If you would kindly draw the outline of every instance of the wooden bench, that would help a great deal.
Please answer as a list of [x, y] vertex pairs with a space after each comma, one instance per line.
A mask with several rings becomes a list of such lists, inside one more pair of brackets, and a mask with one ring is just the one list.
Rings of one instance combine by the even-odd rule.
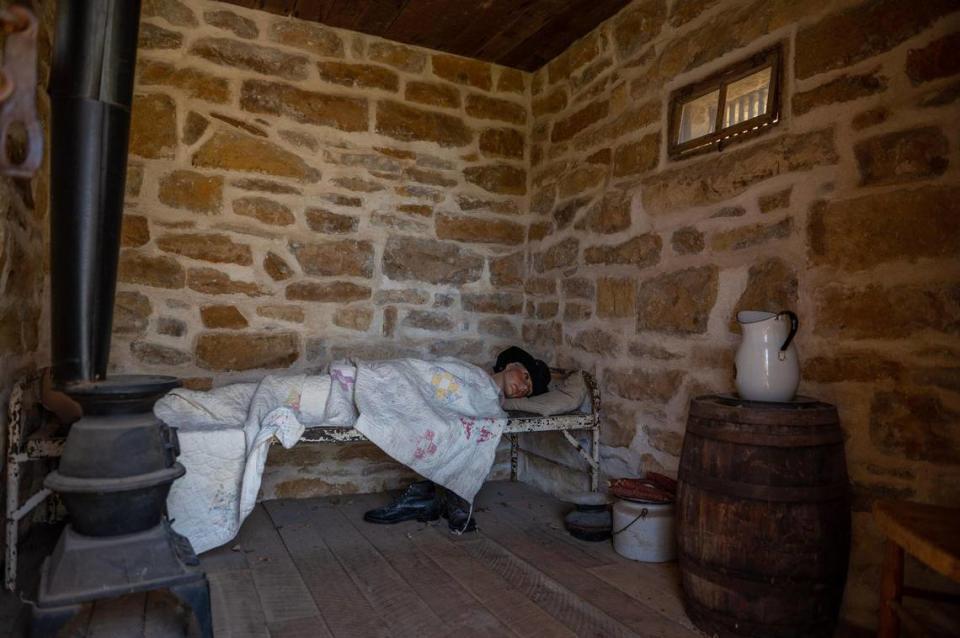
[[[599, 453], [600, 391], [593, 376], [584, 371], [578, 371], [582, 374], [587, 387], [591, 406], [590, 413], [576, 412], [552, 416], [546, 416], [516, 411], [509, 412], [509, 419], [504, 430], [504, 435], [509, 437], [511, 448], [511, 480], [516, 481], [519, 473], [518, 464], [518, 434], [525, 433], [559, 431], [589, 465], [591, 491], [597, 491], [599, 487]], [[306, 429], [300, 440], [305, 443], [338, 443], [366, 441], [365, 437], [353, 428], [314, 427]], [[591, 435], [590, 450], [586, 449], [570, 432], [575, 430], [590, 431]], [[556, 378], [572, 374], [577, 371], [561, 369], [551, 369], [551, 374]]]
[[874, 504], [873, 513], [881, 532], [886, 537], [880, 587], [879, 638], [896, 638], [900, 633], [901, 624], [913, 635], [933, 636], [932, 630], [924, 627], [920, 619], [903, 608], [901, 601], [904, 596], [951, 603], [960, 602], [960, 596], [904, 586], [904, 551], [932, 569], [956, 582], [960, 582], [960, 508], [949, 508], [904, 501], [879, 501]]

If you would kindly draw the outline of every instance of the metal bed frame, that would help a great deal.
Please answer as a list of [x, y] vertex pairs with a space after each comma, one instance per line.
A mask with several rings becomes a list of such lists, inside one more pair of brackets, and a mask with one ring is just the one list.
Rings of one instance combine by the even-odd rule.
[[[39, 405], [41, 375], [37, 374], [22, 379], [14, 385], [9, 399], [6, 459], [5, 543], [5, 565], [4, 588], [11, 592], [15, 591], [17, 574], [19, 525], [21, 520], [41, 505], [46, 503], [45, 521], [56, 520], [58, 500], [51, 490], [44, 488], [29, 497], [21, 504], [19, 499], [22, 466], [33, 461], [59, 459], [62, 454], [65, 438], [62, 427], [51, 419], [41, 420], [43, 415], [34, 416], [29, 413], [33, 406]], [[511, 481], [519, 480], [519, 434], [556, 431], [561, 433], [567, 441], [589, 465], [591, 491], [597, 491], [599, 486], [600, 390], [593, 376], [581, 370], [587, 387], [591, 404], [591, 413], [576, 412], [552, 416], [544, 416], [511, 410], [504, 432], [510, 438]], [[352, 428], [330, 428], [316, 427], [306, 429], [300, 441], [306, 443], [340, 443], [366, 441], [365, 437]], [[589, 451], [570, 433], [575, 430], [591, 431], [591, 442]], [[575, 371], [560, 369], [551, 369], [552, 374], [559, 376], [569, 375]]]
[[[590, 490], [596, 492], [599, 487], [599, 446], [601, 397], [599, 388], [594, 377], [585, 371], [580, 371], [587, 387], [591, 404], [591, 413], [576, 412], [552, 416], [545, 416], [519, 411], [508, 411], [509, 418], [504, 430], [504, 435], [510, 437], [511, 481], [518, 480], [519, 434], [558, 431], [589, 465], [590, 481]], [[353, 428], [314, 427], [306, 429], [299, 441], [306, 443], [341, 443], [366, 441], [365, 437]], [[570, 432], [574, 430], [586, 430], [591, 432], [591, 443], [588, 451]], [[556, 376], [566, 376], [576, 371], [552, 368], [551, 373]]]

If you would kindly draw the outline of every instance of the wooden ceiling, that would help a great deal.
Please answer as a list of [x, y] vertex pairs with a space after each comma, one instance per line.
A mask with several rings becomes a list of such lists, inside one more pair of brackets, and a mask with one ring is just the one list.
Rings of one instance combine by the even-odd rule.
[[488, 61], [528, 71], [535, 71], [562, 52], [571, 44], [628, 4], [630, 0], [224, 0], [233, 4], [303, 19], [378, 36], [392, 40]]

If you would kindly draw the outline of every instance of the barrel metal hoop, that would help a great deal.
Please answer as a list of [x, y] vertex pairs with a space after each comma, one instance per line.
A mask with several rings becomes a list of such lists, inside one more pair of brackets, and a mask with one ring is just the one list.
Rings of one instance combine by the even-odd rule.
[[773, 502], [801, 502], [808, 503], [842, 499], [848, 495], [849, 485], [845, 482], [814, 486], [779, 486], [759, 485], [724, 479], [704, 474], [687, 466], [682, 466], [680, 477], [682, 482], [698, 488], [728, 497]]
[[685, 611], [696, 626], [710, 635], [718, 635], [718, 628], [724, 629], [731, 635], [753, 636], [786, 635], [800, 635], [827, 636], [832, 635], [836, 622], [832, 619], [817, 621], [798, 618], [788, 623], [766, 623], [748, 620], [709, 607], [687, 595], [684, 601]]
[[766, 434], [754, 432], [746, 432], [728, 427], [737, 424], [724, 421], [706, 420], [701, 417], [691, 416], [686, 427], [686, 432], [698, 435], [706, 439], [723, 441], [738, 444], [772, 447], [809, 447], [842, 444], [844, 440], [843, 433], [838, 429], [834, 429], [812, 433], [798, 434]]
[[744, 576], [704, 564], [698, 561], [685, 552], [681, 550], [678, 556], [681, 573], [688, 573], [714, 584], [735, 592], [741, 595], [763, 597], [779, 595], [802, 596], [806, 597], [819, 595], [831, 586], [827, 583], [820, 580], [791, 581], [757, 574], [761, 578]]

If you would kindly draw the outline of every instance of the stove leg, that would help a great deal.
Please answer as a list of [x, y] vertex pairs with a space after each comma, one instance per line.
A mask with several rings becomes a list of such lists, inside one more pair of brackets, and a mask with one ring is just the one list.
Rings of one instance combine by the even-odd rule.
[[81, 610], [81, 605], [65, 605], [67, 606], [40, 608], [33, 606], [30, 633], [30, 638], [55, 638], [61, 628], [67, 624]]
[[190, 607], [198, 622], [202, 638], [213, 638], [212, 615], [208, 582], [205, 576], [203, 578], [187, 583], [170, 587], [170, 591], [182, 602]]

